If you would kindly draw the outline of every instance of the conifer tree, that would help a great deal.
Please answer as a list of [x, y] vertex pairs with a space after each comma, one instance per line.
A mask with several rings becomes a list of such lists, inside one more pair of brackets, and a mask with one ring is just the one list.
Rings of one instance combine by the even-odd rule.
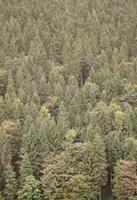
[[58, 137], [58, 142], [61, 144], [63, 142], [65, 135], [65, 134], [69, 129], [69, 118], [68, 113], [65, 106], [62, 104], [61, 104], [59, 108], [59, 110], [57, 119], [57, 123], [56, 132], [57, 130], [56, 134], [56, 137]]
[[17, 194], [18, 196], [18, 200], [42, 200], [44, 199], [42, 193], [40, 186], [40, 185], [39, 181], [34, 178], [34, 176], [30, 176], [26, 177], [24, 184], [24, 186], [19, 190]]
[[23, 138], [23, 147], [28, 155], [28, 157], [32, 166], [32, 169], [36, 172], [34, 173], [39, 173], [38, 168], [39, 163], [38, 162], [39, 158], [38, 153], [39, 155], [37, 144], [37, 134], [36, 129], [33, 123], [32, 123], [29, 128], [29, 129], [27, 133], [24, 133]]
[[87, 153], [85, 155], [85, 166], [87, 169], [87, 173], [91, 175], [91, 181], [94, 185], [96, 188], [95, 192], [96, 191], [98, 195], [100, 195], [101, 189], [104, 184], [105, 186], [107, 174], [107, 163], [105, 149], [105, 145], [100, 135], [98, 134], [96, 134], [96, 135], [92, 142], [88, 144]]
[[46, 153], [50, 151], [56, 150], [61, 148], [60, 144], [61, 144], [59, 139], [61, 138], [56, 137], [56, 123], [54, 118], [53, 118], [47, 111], [46, 116], [44, 116], [42, 120], [40, 119], [41, 120], [41, 124], [39, 134], [39, 143], [41, 144], [40, 147], [41, 156], [43, 157], [44, 153]]
[[20, 180], [21, 184], [24, 183], [26, 177], [31, 176], [29, 175], [33, 175], [33, 172], [30, 160], [29, 161], [29, 157], [27, 153], [24, 149], [22, 149], [21, 154], [21, 158], [22, 160], [20, 162], [20, 171], [19, 169], [20, 175]]
[[4, 190], [4, 194], [7, 200], [14, 200], [16, 198], [17, 186], [16, 174], [15, 173], [13, 170], [12, 166], [9, 164], [6, 166], [6, 168], [4, 172], [4, 179], [5, 185]]

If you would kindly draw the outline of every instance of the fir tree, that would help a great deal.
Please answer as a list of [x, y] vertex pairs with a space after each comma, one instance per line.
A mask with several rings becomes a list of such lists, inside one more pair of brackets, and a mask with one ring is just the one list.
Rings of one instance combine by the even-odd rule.
[[6, 166], [6, 168], [4, 172], [4, 179], [5, 185], [4, 190], [4, 194], [7, 200], [14, 200], [16, 198], [17, 186], [16, 174], [15, 173], [13, 170], [12, 166], [9, 164]]
[[30, 176], [26, 177], [24, 184], [24, 186], [19, 190], [17, 194], [18, 196], [18, 200], [43, 200], [43, 197], [42, 192], [40, 188], [40, 184], [39, 181], [34, 178], [34, 176]]
[[20, 180], [21, 184], [24, 183], [26, 177], [31, 176], [29, 175], [33, 175], [33, 172], [30, 160], [29, 161], [29, 157], [27, 153], [24, 149], [22, 149], [21, 154], [21, 159], [22, 159], [20, 163], [20, 171], [19, 169], [20, 175]]

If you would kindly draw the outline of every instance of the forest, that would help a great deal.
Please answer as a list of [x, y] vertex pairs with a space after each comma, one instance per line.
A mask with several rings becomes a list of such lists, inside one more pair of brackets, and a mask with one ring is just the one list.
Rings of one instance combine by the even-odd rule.
[[137, 0], [0, 0], [0, 200], [137, 200]]

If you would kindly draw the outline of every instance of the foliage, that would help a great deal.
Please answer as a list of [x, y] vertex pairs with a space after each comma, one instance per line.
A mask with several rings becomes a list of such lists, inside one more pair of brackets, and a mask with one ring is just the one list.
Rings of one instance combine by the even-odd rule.
[[5, 196], [7, 200], [14, 200], [16, 196], [17, 188], [17, 182], [15, 172], [13, 170], [11, 165], [9, 164], [8, 164], [4, 172], [5, 185], [4, 192]]
[[[42, 180], [45, 198], [63, 199], [91, 199], [104, 197], [106, 190], [112, 197], [112, 189], [116, 190], [117, 198], [136, 198], [136, 193], [131, 190], [129, 181], [127, 177], [127, 192], [126, 197], [124, 190], [120, 188], [119, 177], [125, 178], [126, 174], [136, 177], [137, 173], [132, 171], [132, 162], [137, 166], [137, 19], [137, 0], [131, 0], [68, 0], [38, 0], [29, 1], [13, 0], [0, 0], [0, 191], [5, 199], [16, 199], [16, 193], [19, 187], [14, 188], [17, 182], [23, 190], [25, 178], [32, 176], [37, 180]], [[111, 180], [112, 176], [116, 182], [113, 187]], [[62, 177], [61, 174], [70, 175], [70, 178]], [[122, 186], [126, 187], [123, 180]], [[50, 168], [53, 174], [49, 174]], [[50, 193], [55, 194], [49, 197]]]
[[40, 191], [40, 186], [39, 181], [37, 181], [33, 176], [30, 176], [26, 177], [26, 178], [22, 188], [18, 191], [17, 196], [18, 194], [18, 200], [43, 200], [43, 196], [41, 190]]
[[114, 187], [114, 194], [116, 197], [116, 198], [120, 200], [127, 199], [132, 196], [136, 195], [137, 191], [137, 179], [135, 163], [134, 161], [127, 160], [129, 161], [127, 161], [122, 160], [118, 162], [115, 168]]
[[[106, 174], [106, 163], [105, 156], [103, 157], [104, 152], [103, 145], [101, 150], [99, 142], [95, 150], [96, 141], [100, 142], [98, 137], [96, 138], [91, 147], [87, 144], [78, 144], [72, 145], [60, 154], [55, 156], [52, 153], [48, 159], [46, 158], [44, 166], [42, 181], [43, 188], [46, 199], [66, 199], [64, 198], [73, 199], [81, 199], [86, 198], [91, 199], [95, 199], [99, 192], [101, 187], [105, 183], [104, 179]], [[100, 162], [91, 158], [95, 158], [96, 158], [95, 154], [99, 154], [102, 155]], [[97, 165], [100, 164], [101, 162], [101, 166]], [[94, 153], [94, 157], [93, 156]]]

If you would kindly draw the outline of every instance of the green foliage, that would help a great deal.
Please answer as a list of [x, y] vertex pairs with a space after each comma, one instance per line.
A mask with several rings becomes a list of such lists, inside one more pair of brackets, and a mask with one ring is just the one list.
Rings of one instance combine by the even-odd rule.
[[88, 106], [88, 104], [92, 104], [94, 106], [97, 102], [100, 96], [100, 94], [99, 87], [94, 83], [90, 83], [92, 82], [87, 81], [84, 86], [83, 89], [83, 93], [85, 104], [86, 105]]
[[87, 169], [87, 171], [89, 171], [92, 181], [96, 187], [96, 189], [98, 193], [98, 195], [100, 191], [102, 186], [105, 185], [106, 181], [107, 171], [107, 164], [106, 155], [105, 151], [106, 151], [105, 147], [104, 142], [99, 134], [96, 134], [96, 135], [92, 142], [90, 143], [88, 143], [87, 151], [85, 155], [85, 166]]
[[0, 200], [4, 200], [4, 198], [2, 194], [0, 192]]
[[126, 158], [129, 159], [137, 161], [137, 141], [134, 137], [130, 137], [126, 139], [125, 144], [126, 154]]
[[9, 163], [6, 167], [6, 168], [4, 172], [5, 185], [4, 192], [5, 198], [8, 200], [14, 200], [16, 198], [17, 186], [17, 182], [15, 172], [14, 172], [12, 167]]
[[118, 162], [114, 170], [114, 174], [115, 174], [113, 181], [114, 187], [113, 192], [115, 196], [118, 200], [121, 200], [122, 198], [120, 192], [121, 191], [120, 184], [120, 167]]
[[[48, 185], [47, 192], [44, 185], [44, 193], [48, 196], [47, 199], [95, 199], [103, 197], [106, 191], [112, 192], [111, 178], [114, 171], [114, 179], [119, 176], [117, 171], [115, 176], [115, 166], [123, 170], [122, 177], [126, 176], [125, 171], [129, 172], [130, 164], [126, 163], [118, 165], [119, 160], [131, 160], [137, 166], [137, 65], [137, 4], [136, 0], [122, 0], [118, 1], [114, 0], [71, 0], [67, 1], [61, 0], [35, 0], [31, 1], [11, 0], [0, 0], [0, 190], [5, 198], [16, 199], [13, 183], [17, 176], [17, 181], [23, 188], [25, 178], [33, 175], [40, 181], [43, 172], [53, 172], [53, 174], [45, 174], [44, 183]], [[128, 194], [132, 191], [129, 186], [126, 198], [134, 198], [135, 194]], [[5, 175], [6, 173], [10, 175], [10, 181]], [[124, 171], [122, 166], [126, 166], [126, 170]], [[6, 169], [10, 162], [10, 168]], [[65, 178], [60, 175], [66, 174]], [[6, 187], [8, 192], [4, 193]], [[49, 197], [50, 192], [54, 194]], [[133, 173], [135, 178], [137, 173]], [[6, 181], [11, 183], [7, 185]]]
[[123, 158], [125, 158], [126, 154], [126, 150], [124, 138], [121, 132], [120, 132], [114, 131], [116, 132], [112, 132], [106, 136], [105, 141], [106, 143], [107, 155], [110, 166], [115, 166], [115, 162], [116, 164], [117, 160], [119, 160]]
[[92, 199], [96, 199], [97, 195], [98, 195], [101, 188], [105, 184], [106, 170], [106, 166], [107, 168], [104, 147], [102, 141], [98, 135], [93, 142], [93, 144], [82, 144], [78, 143], [74, 145], [69, 146], [65, 151], [60, 154], [55, 156], [52, 154], [47, 158], [45, 160], [44, 168], [43, 172], [42, 183], [45, 196], [45, 199], [66, 199], [64, 198], [73, 199], [85, 199], [83, 198]]
[[18, 200], [43, 200], [43, 196], [40, 188], [40, 184], [39, 181], [37, 181], [33, 176], [30, 176], [26, 177], [26, 178], [22, 188], [18, 191], [17, 196], [18, 194]]
[[20, 171], [21, 181], [21, 185], [25, 180], [25, 178], [31, 175], [33, 175], [33, 172], [30, 160], [29, 161], [29, 157], [26, 151], [24, 150], [22, 150], [21, 155], [21, 159], [22, 159], [20, 163]]
[[129, 200], [136, 200], [137, 198], [136, 196], [132, 197], [129, 197]]

